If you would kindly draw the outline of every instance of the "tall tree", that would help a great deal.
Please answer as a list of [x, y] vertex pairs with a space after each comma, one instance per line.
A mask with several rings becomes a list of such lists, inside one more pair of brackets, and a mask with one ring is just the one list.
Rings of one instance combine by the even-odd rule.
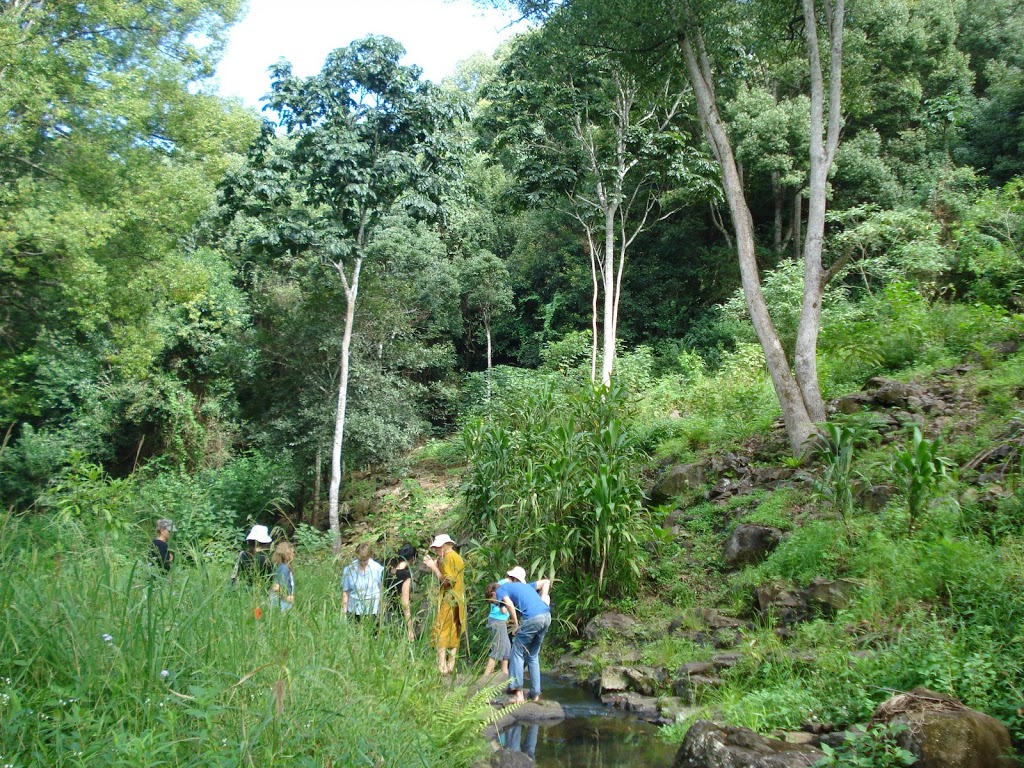
[[553, 26], [519, 39], [494, 84], [488, 124], [497, 132], [496, 142], [513, 166], [528, 201], [560, 210], [579, 225], [589, 258], [592, 278], [592, 378], [597, 380], [598, 330], [601, 326], [601, 381], [610, 384], [615, 359], [623, 273], [629, 248], [640, 234], [673, 211], [661, 206], [666, 191], [683, 183], [683, 176], [699, 177], [688, 164], [684, 109], [685, 82], [673, 75], [650, 83], [624, 70], [613, 58], [575, 46], [572, 36]]
[[[827, 269], [822, 260], [829, 173], [838, 149], [842, 119], [842, 60], [845, 23], [845, 0], [801, 0], [798, 15], [787, 2], [744, 3], [703, 0], [618, 0], [614, 2], [579, 0], [557, 3], [541, 0], [513, 0], [523, 12], [542, 17], [551, 13], [575, 15], [582, 42], [598, 48], [637, 52], [647, 65], [674, 67], [670, 51], [677, 49], [693, 92], [703, 131], [719, 167], [724, 194], [730, 211], [745, 299], [783, 414], [791, 450], [800, 454], [825, 414], [817, 371], [817, 348], [823, 288], [837, 270], [837, 264]], [[809, 136], [808, 210], [803, 252], [804, 278], [802, 311], [792, 368], [762, 293], [756, 254], [754, 222], [726, 118], [718, 84], [739, 49], [756, 56], [755, 44], [767, 38], [763, 30], [775, 29], [783, 39], [794, 25], [802, 26], [809, 105]], [[759, 28], [758, 40], [733, 38], [736, 30], [748, 31]], [[738, 17], [756, 14], [758, 25], [736, 24]]]
[[440, 158], [436, 142], [437, 132], [451, 118], [438, 91], [428, 82], [420, 82], [420, 68], [400, 65], [399, 60], [406, 52], [395, 40], [373, 35], [330, 53], [320, 74], [305, 78], [294, 76], [288, 62], [274, 65], [268, 106], [280, 115], [281, 123], [294, 140], [289, 161], [291, 175], [300, 188], [314, 229], [312, 246], [320, 259], [338, 275], [345, 299], [344, 329], [341, 341], [329, 497], [329, 525], [335, 535], [340, 531], [338, 513], [352, 338], [363, 263], [380, 221], [398, 202], [422, 214], [434, 213]]

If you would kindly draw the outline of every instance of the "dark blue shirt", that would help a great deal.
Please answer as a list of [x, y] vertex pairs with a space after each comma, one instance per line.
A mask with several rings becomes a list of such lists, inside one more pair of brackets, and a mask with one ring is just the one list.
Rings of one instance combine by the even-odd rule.
[[509, 582], [498, 587], [496, 597], [499, 601], [508, 596], [516, 608], [522, 615], [523, 620], [529, 619], [542, 614], [550, 613], [550, 607], [542, 601], [536, 590], [536, 582], [526, 584], [519, 582]]

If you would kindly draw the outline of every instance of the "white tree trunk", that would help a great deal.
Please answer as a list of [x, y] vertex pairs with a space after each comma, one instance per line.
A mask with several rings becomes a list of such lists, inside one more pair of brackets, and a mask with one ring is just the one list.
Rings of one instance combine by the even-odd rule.
[[601, 381], [604, 386], [610, 386], [616, 351], [616, 326], [615, 322], [616, 300], [615, 257], [615, 219], [616, 209], [610, 205], [605, 208], [604, 259], [602, 278], [604, 294], [603, 311], [603, 336]]
[[483, 314], [483, 320], [485, 329], [486, 341], [486, 399], [489, 404], [491, 398], [491, 379], [492, 357], [492, 343], [490, 321], [490, 313], [486, 311]]
[[804, 26], [810, 76], [810, 163], [808, 209], [804, 254], [804, 280], [801, 315], [796, 342], [794, 363], [796, 378], [810, 417], [817, 422], [824, 421], [826, 415], [818, 378], [816, 363], [817, 342], [820, 328], [821, 304], [825, 286], [825, 272], [822, 260], [828, 176], [838, 143], [840, 122], [842, 48], [844, 0], [823, 0], [830, 44], [830, 73], [827, 134], [825, 126], [825, 89], [818, 42], [815, 0], [803, 0]]
[[342, 476], [342, 452], [346, 412], [351, 340], [354, 323], [362, 256], [358, 256], [355, 261], [351, 283], [346, 280], [342, 266], [338, 264], [338, 270], [345, 285], [346, 307], [345, 324], [341, 348], [338, 397], [332, 453], [331, 474], [329, 493], [329, 524], [331, 532], [336, 539], [340, 536], [339, 501]]

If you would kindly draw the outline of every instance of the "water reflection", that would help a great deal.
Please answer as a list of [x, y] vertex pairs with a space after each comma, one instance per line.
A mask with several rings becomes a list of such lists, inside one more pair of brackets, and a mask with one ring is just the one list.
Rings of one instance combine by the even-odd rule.
[[676, 749], [658, 739], [656, 727], [631, 718], [609, 715], [599, 716], [574, 717], [555, 723], [531, 723], [515, 724], [501, 732], [500, 741], [504, 748], [523, 752], [535, 759], [538, 768], [624, 768], [628, 766], [670, 766]]

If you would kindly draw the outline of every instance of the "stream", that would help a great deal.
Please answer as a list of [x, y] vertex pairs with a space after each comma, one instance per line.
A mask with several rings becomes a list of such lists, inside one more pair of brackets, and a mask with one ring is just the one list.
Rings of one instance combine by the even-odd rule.
[[628, 766], [671, 766], [677, 748], [658, 739], [658, 727], [639, 720], [627, 713], [603, 704], [584, 689], [544, 675], [542, 685], [545, 698], [559, 702], [567, 715], [564, 720], [548, 723], [516, 723], [500, 731], [499, 739], [503, 748], [523, 752], [535, 759], [537, 768], [624, 768]]

